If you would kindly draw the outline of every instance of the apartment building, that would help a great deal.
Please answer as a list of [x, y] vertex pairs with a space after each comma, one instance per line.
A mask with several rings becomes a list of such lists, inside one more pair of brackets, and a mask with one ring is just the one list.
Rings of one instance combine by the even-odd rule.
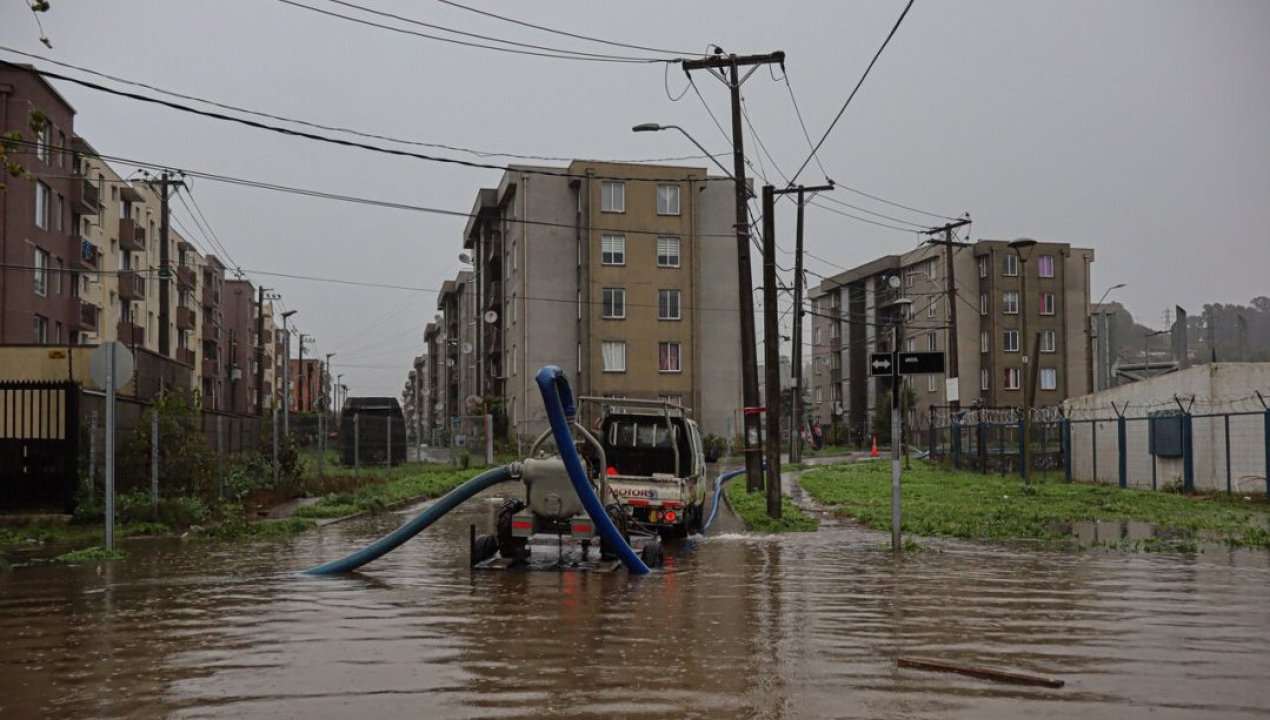
[[223, 305], [225, 287], [225, 266], [216, 256], [207, 255], [199, 272], [200, 277], [198, 294], [200, 315], [198, 342], [200, 349], [200, 362], [199, 367], [203, 409], [226, 411], [230, 408], [228, 393], [230, 378], [228, 347], [229, 333], [225, 321]]
[[[670, 399], [690, 408], [707, 433], [734, 434], [739, 421], [741, 375], [733, 183], [709, 178], [703, 168], [575, 161], [566, 168], [512, 166], [497, 187], [480, 189], [463, 240], [473, 266], [475, 303], [467, 324], [445, 329], [448, 338], [437, 346], [446, 354], [471, 342], [477, 363], [474, 393], [500, 397], [513, 435], [530, 438], [547, 426], [534, 374], [547, 363], [565, 369], [578, 395]], [[433, 355], [439, 373], [451, 372], [453, 359], [463, 375], [470, 371], [461, 358]], [[453, 398], [446, 397], [440, 405], [448, 414]]]
[[[1055, 242], [1041, 242], [1019, 254], [1006, 241], [984, 240], [955, 249], [950, 269], [943, 246], [924, 246], [906, 254], [885, 256], [829, 278], [813, 290], [811, 401], [808, 416], [823, 423], [838, 422], [854, 433], [867, 434], [879, 405], [889, 402], [890, 380], [869, 377], [868, 353], [895, 350], [894, 333], [902, 312], [901, 351], [946, 353], [947, 374], [906, 377], [916, 396], [915, 419], [927, 417], [931, 407], [944, 407], [954, 398], [963, 406], [1021, 407], [1029, 362], [1034, 357], [1037, 364], [1035, 406], [1047, 406], [1091, 390], [1087, 361], [1089, 288], [1093, 251]], [[1023, 314], [1035, 350], [1028, 352], [1023, 337]], [[957, 382], [953, 384], [951, 348], [956, 345]]]
[[297, 412], [313, 412], [321, 408], [324, 396], [324, 389], [329, 379], [323, 361], [319, 358], [290, 359], [290, 381], [292, 386], [291, 401], [291, 410]]

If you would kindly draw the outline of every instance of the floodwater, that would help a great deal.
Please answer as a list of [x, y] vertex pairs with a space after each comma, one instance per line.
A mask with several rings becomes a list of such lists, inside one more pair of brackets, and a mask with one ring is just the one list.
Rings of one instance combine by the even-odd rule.
[[[19, 568], [0, 577], [0, 718], [618, 718], [1107, 718], [1270, 718], [1270, 552], [1209, 550], [1202, 554], [1054, 553], [957, 543], [923, 543], [936, 549], [895, 558], [881, 549], [888, 536], [833, 522], [819, 533], [771, 538], [732, 533], [692, 541], [672, 552], [667, 570], [645, 579], [615, 574], [471, 571], [467, 566], [467, 525], [488, 526], [491, 497], [467, 505], [392, 554], [348, 577], [318, 578], [289, 574], [357, 548], [403, 521], [405, 512], [339, 524], [292, 539], [248, 544], [130, 543], [128, 561], [104, 566]], [[1065, 679], [1061, 689], [1012, 686], [956, 675], [897, 669], [899, 657], [921, 657]]]

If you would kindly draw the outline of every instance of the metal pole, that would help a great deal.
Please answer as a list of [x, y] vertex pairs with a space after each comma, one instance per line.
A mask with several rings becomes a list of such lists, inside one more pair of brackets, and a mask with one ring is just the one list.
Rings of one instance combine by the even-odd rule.
[[781, 441], [781, 413], [779, 353], [778, 296], [775, 261], [774, 187], [766, 184], [762, 190], [763, 222], [763, 278], [764, 334], [767, 433], [766, 444], [767, 468], [766, 485], [767, 515], [775, 520], [781, 518], [781, 476], [780, 463]]
[[157, 408], [152, 408], [151, 415], [151, 496], [152, 511], [157, 515], [159, 496], [159, 420]]
[[360, 414], [355, 414], [353, 419], [354, 441], [354, 450], [353, 454], [354, 460], [354, 469], [356, 475], [360, 467], [360, 430], [359, 426]]
[[224, 474], [224, 438], [223, 415], [216, 415], [217, 454], [218, 476], [218, 499], [223, 500], [224, 498], [225, 481]]
[[[894, 373], [892, 377], [892, 398], [891, 439], [892, 471], [891, 543], [894, 553], [902, 549], [901, 533], [901, 478], [900, 439], [902, 434], [901, 387], [902, 377], [892, 363]], [[902, 314], [893, 329], [894, 351], [898, 355], [902, 335]]]
[[278, 432], [279, 426], [279, 422], [278, 413], [275, 411], [271, 413], [272, 431], [272, 468], [273, 484], [276, 488], [279, 478], [279, 436]]
[[803, 335], [802, 324], [803, 310], [802, 305], [804, 288], [803, 255], [805, 187], [800, 184], [797, 189], [795, 265], [793, 279], [794, 285], [793, 320], [791, 358], [791, 386], [790, 431], [789, 459], [791, 463], [802, 462], [802, 402], [803, 388], [802, 355]]
[[494, 463], [493, 423], [492, 414], [484, 414], [484, 419], [486, 454], [486, 465], [491, 467]]
[[114, 550], [115, 492], [115, 399], [115, 357], [117, 345], [111, 345], [107, 357], [107, 365], [105, 389], [106, 395], [105, 461], [105, 550]]
[[324, 477], [324, 464], [327, 451], [326, 442], [326, 429], [323, 416], [320, 412], [318, 416], [319, 446], [318, 459], [317, 464], [319, 477]]
[[386, 416], [386, 455], [387, 464], [390, 468], [392, 465], [392, 420], [391, 416]]
[[98, 420], [97, 411], [90, 412], [90, 426], [89, 463], [89, 478], [90, 486], [95, 494], [96, 460], [97, 424]]
[[290, 388], [290, 335], [287, 325], [288, 318], [285, 312], [282, 318], [283, 322], [284, 350], [283, 375], [283, 433], [289, 435]]

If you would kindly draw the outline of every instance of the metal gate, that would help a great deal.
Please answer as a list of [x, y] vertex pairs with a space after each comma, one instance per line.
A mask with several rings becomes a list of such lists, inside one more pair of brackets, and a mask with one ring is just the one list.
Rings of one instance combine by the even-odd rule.
[[27, 510], [58, 510], [68, 512], [73, 509], [78, 477], [78, 421], [79, 385], [71, 382], [0, 382], [0, 511]]

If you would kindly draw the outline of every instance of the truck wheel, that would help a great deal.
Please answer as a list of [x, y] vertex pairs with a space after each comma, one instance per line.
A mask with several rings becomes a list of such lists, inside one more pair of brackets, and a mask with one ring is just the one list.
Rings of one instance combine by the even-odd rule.
[[499, 551], [499, 546], [497, 538], [491, 535], [485, 534], [476, 536], [472, 551], [471, 564], [475, 565], [491, 558]]
[[689, 514], [688, 534], [701, 534], [703, 530], [705, 504], [704, 500], [699, 504], [694, 506], [690, 506]]
[[527, 538], [513, 536], [512, 529], [512, 517], [525, 508], [525, 502], [516, 498], [505, 501], [498, 513], [496, 523], [496, 539], [498, 551], [502, 557], [512, 559], [524, 559], [529, 555]]
[[[611, 504], [606, 509], [607, 514], [617, 528], [620, 536], [629, 544], [629, 529], [627, 516], [619, 504]], [[614, 548], [609, 547], [609, 543], [601, 536], [600, 543], [601, 560], [612, 560], [618, 558]]]
[[661, 543], [658, 539], [652, 538], [643, 546], [640, 552], [640, 556], [645, 565], [651, 568], [658, 568], [662, 566], [664, 559], [664, 554]]

